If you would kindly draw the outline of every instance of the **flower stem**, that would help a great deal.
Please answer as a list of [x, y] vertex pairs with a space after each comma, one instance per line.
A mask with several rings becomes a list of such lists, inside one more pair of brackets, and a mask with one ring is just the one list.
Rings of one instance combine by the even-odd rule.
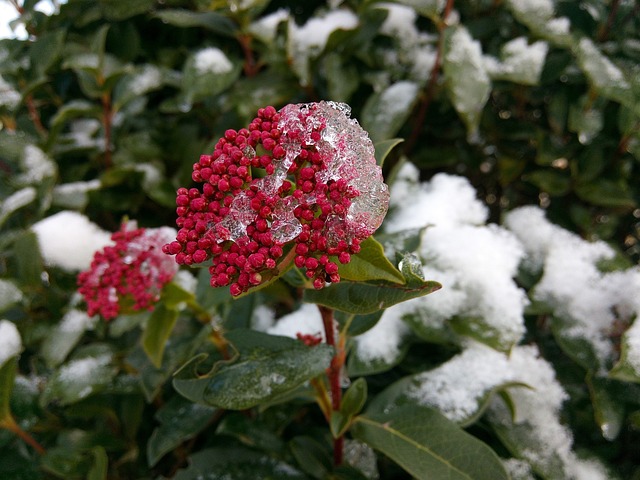
[[444, 43], [444, 31], [447, 25], [447, 19], [453, 8], [454, 0], [447, 0], [441, 19], [436, 25], [439, 31], [439, 35], [435, 61], [432, 68], [427, 86], [421, 100], [414, 124], [414, 128], [405, 144], [405, 153], [408, 154], [412, 151], [420, 137], [423, 125], [429, 108], [432, 101], [435, 96], [439, 72], [441, 68]]
[[0, 423], [0, 428], [4, 428], [10, 431], [16, 435], [26, 443], [32, 447], [38, 454], [42, 455], [46, 453], [46, 451], [42, 445], [38, 442], [27, 432], [22, 429], [15, 421], [13, 417], [9, 414], [8, 416], [3, 419]]
[[[341, 374], [345, 359], [345, 354], [342, 342], [336, 343], [334, 313], [332, 309], [319, 305], [318, 307], [322, 317], [327, 344], [335, 347], [335, 353], [327, 372], [331, 394], [331, 405], [333, 411], [340, 411], [342, 397], [341, 382]], [[343, 463], [344, 437], [341, 436], [334, 439], [333, 451], [334, 461], [334, 465], [338, 466]]]

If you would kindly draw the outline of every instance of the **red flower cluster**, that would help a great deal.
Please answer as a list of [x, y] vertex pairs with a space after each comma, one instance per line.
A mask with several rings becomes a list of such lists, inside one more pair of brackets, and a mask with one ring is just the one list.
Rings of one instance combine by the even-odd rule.
[[349, 106], [330, 102], [289, 105], [277, 112], [273, 107], [264, 107], [246, 129], [228, 130], [217, 143], [211, 155], [203, 155], [193, 167], [192, 179], [203, 188], [179, 189], [177, 193], [177, 225], [180, 229], [176, 240], [162, 247], [165, 253], [174, 255], [178, 264], [192, 265], [210, 260], [211, 285], [215, 287], [230, 285], [230, 292], [235, 296], [277, 275], [292, 261], [299, 268], [304, 268], [315, 288], [322, 288], [326, 282], [340, 281], [336, 260], [344, 264], [360, 249], [359, 244], [380, 226], [388, 207], [388, 191], [374, 157], [373, 145], [366, 132], [349, 115]]
[[161, 252], [161, 247], [175, 235], [175, 230], [167, 227], [156, 229], [137, 228], [135, 222], [126, 222], [110, 237], [114, 243], [95, 254], [89, 270], [80, 273], [77, 280], [80, 292], [87, 303], [89, 315], [99, 314], [107, 321], [118, 315], [122, 307], [136, 311], [146, 309], [151, 310], [158, 299], [161, 288], [172, 279], [177, 272], [178, 266]]

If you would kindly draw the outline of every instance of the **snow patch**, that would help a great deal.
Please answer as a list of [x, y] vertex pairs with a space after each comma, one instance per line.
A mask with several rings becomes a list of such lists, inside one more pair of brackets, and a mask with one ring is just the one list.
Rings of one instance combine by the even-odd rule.
[[46, 264], [64, 269], [68, 271], [81, 271], [89, 268], [95, 252], [112, 243], [110, 239], [110, 233], [102, 230], [85, 216], [73, 211], [63, 211], [39, 221], [31, 227], [37, 236], [43, 258]]

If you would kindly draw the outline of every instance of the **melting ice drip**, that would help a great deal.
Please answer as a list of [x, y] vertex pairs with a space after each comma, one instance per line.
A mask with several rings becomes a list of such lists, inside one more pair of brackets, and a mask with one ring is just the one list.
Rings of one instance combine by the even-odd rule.
[[[325, 229], [329, 239], [335, 227], [352, 238], [366, 238], [379, 227], [387, 211], [389, 200], [388, 187], [384, 184], [380, 168], [375, 163], [374, 148], [368, 135], [354, 119], [349, 118], [351, 109], [346, 103], [324, 102], [301, 104], [290, 104], [279, 110], [280, 118], [277, 127], [281, 132], [281, 145], [286, 152], [283, 158], [273, 160], [274, 173], [254, 182], [268, 197], [276, 196], [287, 176], [289, 169], [298, 157], [303, 147], [314, 145], [324, 161], [323, 167], [316, 175], [316, 182], [323, 183], [343, 179], [360, 194], [352, 202], [346, 214], [346, 221], [334, 215], [327, 220]], [[282, 244], [294, 239], [302, 232], [302, 225], [292, 212], [300, 204], [311, 205], [316, 203], [315, 194], [305, 194], [300, 200], [290, 196], [279, 199], [272, 210], [271, 233], [275, 242]], [[257, 219], [257, 214], [251, 207], [250, 198], [243, 191], [232, 202], [229, 213], [219, 225], [217, 238], [219, 242], [226, 240], [237, 241], [246, 236], [246, 228]], [[314, 139], [313, 132], [321, 132], [319, 141]]]

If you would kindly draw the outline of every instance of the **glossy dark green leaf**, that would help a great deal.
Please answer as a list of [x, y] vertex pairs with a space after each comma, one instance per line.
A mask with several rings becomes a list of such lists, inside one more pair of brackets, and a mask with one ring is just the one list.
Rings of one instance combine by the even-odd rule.
[[60, 56], [63, 47], [63, 43], [65, 39], [66, 33], [66, 29], [60, 29], [47, 32], [38, 38], [29, 51], [31, 62], [38, 76], [43, 76]]
[[96, 446], [91, 449], [91, 453], [93, 457], [92, 463], [87, 473], [87, 480], [107, 480], [109, 461], [106, 452], [104, 448], [100, 446]]
[[491, 81], [482, 63], [477, 61], [476, 55], [481, 53], [481, 47], [479, 43], [475, 43], [465, 25], [455, 25], [447, 28], [444, 32], [444, 51], [442, 67], [445, 78], [447, 93], [452, 104], [466, 125], [469, 138], [475, 139], [482, 112], [491, 92]]
[[385, 257], [383, 248], [381, 244], [371, 236], [364, 240], [361, 244], [361, 249], [359, 253], [351, 256], [351, 260], [348, 264], [339, 264], [339, 273], [341, 278], [346, 280], [362, 282], [381, 280], [398, 284], [405, 284], [405, 279], [400, 271]]
[[370, 314], [362, 315], [358, 315], [351, 313], [347, 313], [339, 311], [335, 311], [335, 317], [339, 324], [341, 330], [346, 328], [349, 336], [357, 336], [369, 330], [375, 326], [380, 319], [384, 311], [380, 310]]
[[155, 0], [138, 0], [134, 2], [126, 0], [100, 0], [100, 6], [106, 18], [110, 20], [124, 20], [131, 17], [149, 12], [155, 4]]
[[217, 363], [211, 371], [204, 375], [197, 375], [196, 367], [204, 360], [203, 356], [195, 357], [177, 372], [173, 382], [174, 388], [184, 396], [192, 401], [227, 409], [242, 410], [267, 402], [284, 393], [293, 390], [304, 382], [323, 373], [331, 361], [333, 350], [330, 346], [323, 344], [312, 347], [305, 346], [302, 342], [286, 337], [275, 336], [251, 330], [237, 329], [226, 334], [227, 339], [238, 353], [229, 361]]
[[392, 233], [380, 233], [376, 234], [376, 239], [383, 245], [386, 257], [400, 261], [404, 255], [409, 252], [413, 252], [417, 251], [421, 243], [422, 235], [426, 229], [420, 228], [418, 229], [414, 229], [404, 230]]
[[35, 462], [24, 453], [23, 449], [14, 448], [10, 445], [3, 445], [0, 449], [0, 478], [15, 480], [43, 480], [45, 475], [40, 468], [37, 462]]
[[634, 198], [627, 185], [620, 181], [613, 181], [599, 178], [585, 184], [580, 184], [576, 186], [576, 193], [581, 199], [594, 205], [608, 207], [634, 208], [636, 205]]
[[396, 135], [411, 113], [418, 96], [418, 85], [407, 80], [393, 84], [382, 91], [371, 95], [364, 106], [359, 120], [363, 127], [369, 134], [374, 143], [390, 139]]
[[117, 373], [117, 369], [113, 364], [112, 354], [105, 348], [96, 348], [95, 354], [72, 359], [61, 366], [51, 375], [41, 397], [41, 403], [45, 405], [51, 402], [56, 402], [61, 405], [70, 405], [102, 391], [109, 385]]
[[426, 407], [410, 406], [400, 406], [387, 413], [366, 414], [355, 418], [351, 431], [353, 436], [388, 456], [417, 479], [426, 480], [487, 480], [510, 479], [496, 453], [485, 444], [469, 434], [434, 410]]
[[625, 408], [620, 396], [621, 390], [625, 389], [625, 383], [594, 375], [590, 375], [586, 378], [594, 410], [595, 420], [600, 428], [601, 433], [604, 438], [609, 441], [614, 441], [619, 435], [623, 428], [625, 420]]
[[168, 308], [163, 304], [159, 304], [154, 310], [148, 321], [143, 334], [142, 343], [145, 352], [155, 366], [159, 368], [162, 363], [162, 359], [165, 347], [177, 320], [178, 316], [178, 311]]
[[85, 312], [77, 310], [70, 310], [50, 332], [44, 340], [41, 346], [40, 351], [42, 356], [50, 368], [60, 365], [67, 357], [72, 350], [78, 343], [87, 329], [92, 328], [93, 321], [88, 316]]
[[338, 438], [344, 435], [349, 428], [350, 424], [351, 417], [342, 413], [341, 411], [332, 411], [331, 416], [329, 422], [329, 428], [333, 438]]
[[400, 364], [405, 357], [410, 347], [410, 342], [403, 342], [399, 347], [395, 355], [382, 358], [370, 358], [361, 356], [356, 347], [351, 353], [348, 358], [347, 369], [350, 375], [357, 376], [362, 376], [373, 375], [389, 371], [394, 367]]
[[164, 286], [161, 293], [161, 301], [168, 309], [175, 310], [180, 310], [184, 304], [189, 304], [195, 301], [195, 295], [192, 293], [186, 290], [181, 286], [174, 282], [170, 282]]
[[341, 403], [340, 410], [344, 415], [353, 416], [360, 413], [367, 399], [367, 381], [363, 378], [358, 378], [351, 384], [344, 394]]
[[138, 377], [141, 388], [148, 402], [152, 402], [179, 366], [190, 358], [205, 344], [209, 343], [210, 327], [202, 327], [198, 330], [182, 326], [181, 331], [174, 334], [170, 342], [165, 348], [160, 368], [155, 366], [141, 347], [133, 350], [127, 357], [127, 363], [133, 367]]
[[398, 138], [391, 138], [393, 139], [383, 140], [378, 142], [374, 145], [375, 151], [375, 155], [376, 163], [381, 167], [382, 167], [386, 158], [389, 154], [396, 146], [404, 141], [404, 139]]
[[175, 396], [156, 412], [156, 419], [161, 423], [154, 430], [149, 438], [146, 449], [147, 459], [150, 466], [154, 466], [164, 455], [173, 450], [184, 442], [194, 437], [207, 427], [217, 409], [213, 407], [193, 403], [183, 398]]
[[345, 62], [340, 54], [336, 53], [330, 53], [324, 56], [322, 64], [326, 72], [326, 76], [331, 100], [338, 102], [348, 102], [351, 96], [357, 89], [359, 85], [359, 75], [356, 67]]
[[33, 231], [24, 231], [17, 239], [14, 245], [14, 249], [18, 271], [18, 278], [23, 285], [34, 288], [39, 287], [42, 283], [42, 273], [44, 270], [44, 264], [40, 252], [40, 248], [37, 237]]
[[164, 22], [179, 27], [202, 27], [220, 34], [230, 36], [234, 35], [236, 28], [235, 24], [226, 16], [211, 11], [205, 12], [194, 12], [189, 10], [175, 9], [167, 9], [156, 12], [155, 16]]
[[637, 331], [639, 326], [634, 323], [640, 321], [636, 318], [633, 325], [624, 333], [622, 337], [620, 358], [611, 370], [609, 374], [612, 378], [628, 382], [640, 383], [640, 367], [637, 360], [639, 347], [635, 339], [637, 335], [634, 331]]
[[547, 169], [548, 170], [538, 170], [524, 176], [524, 180], [537, 186], [542, 191], [554, 196], [561, 196], [567, 194], [570, 188], [571, 179], [566, 173], [559, 171]]
[[551, 319], [551, 329], [556, 341], [565, 354], [569, 356], [576, 363], [588, 371], [597, 371], [600, 367], [600, 360], [595, 348], [588, 339], [571, 335], [572, 325], [572, 321], [554, 316]]
[[327, 447], [321, 444], [314, 438], [307, 436], [296, 436], [289, 443], [289, 447], [299, 466], [304, 472], [319, 480], [324, 480], [331, 469], [331, 457]]
[[284, 451], [285, 445], [278, 432], [273, 430], [262, 418], [251, 418], [242, 412], [229, 412], [222, 420], [216, 430], [216, 434], [221, 435], [226, 435], [234, 437], [243, 444], [253, 449], [281, 454]]
[[330, 285], [320, 290], [305, 290], [304, 295], [305, 301], [318, 304], [348, 313], [361, 314], [367, 314], [382, 310], [401, 302], [429, 294], [442, 287], [439, 283], [432, 281], [425, 281], [420, 286], [411, 287], [385, 283], [375, 284], [358, 283], [347, 281], [342, 281], [338, 283]]
[[0, 313], [11, 307], [16, 304], [22, 301], [24, 297], [22, 292], [11, 280], [0, 279]]
[[227, 480], [245, 480], [252, 479], [273, 480], [304, 480], [308, 478], [301, 472], [285, 462], [248, 449], [229, 447], [219, 447], [206, 449], [189, 456], [189, 466], [185, 469], [179, 471], [172, 479], [177, 480], [195, 480], [199, 478], [223, 478]]

